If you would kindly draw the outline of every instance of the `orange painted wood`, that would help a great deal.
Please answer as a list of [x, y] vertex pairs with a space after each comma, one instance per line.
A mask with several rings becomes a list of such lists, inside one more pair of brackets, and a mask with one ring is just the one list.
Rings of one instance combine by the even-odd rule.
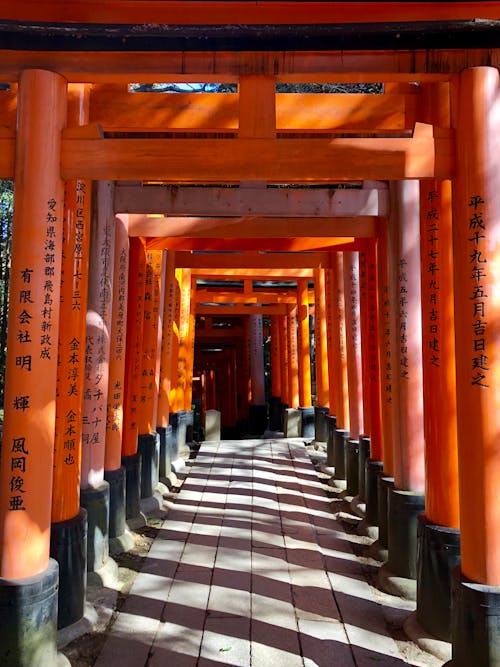
[[382, 461], [381, 405], [379, 351], [379, 317], [376, 239], [365, 241], [366, 249], [360, 253], [361, 340], [362, 344], [363, 397], [364, 415], [364, 432], [370, 436], [370, 457], [377, 461]]
[[104, 471], [109, 369], [110, 340], [109, 335], [112, 317], [113, 270], [114, 256], [115, 218], [112, 205], [113, 183], [105, 180], [96, 184], [95, 190], [97, 202], [92, 221], [89, 263], [89, 277], [86, 338], [85, 343], [85, 371], [83, 417], [81, 488], [97, 488], [104, 480]]
[[380, 388], [381, 402], [382, 442], [382, 459], [384, 466], [384, 472], [389, 476], [393, 476], [394, 464], [393, 421], [395, 385], [397, 376], [396, 357], [393, 342], [394, 319], [393, 314], [395, 309], [394, 300], [394, 291], [390, 286], [391, 276], [395, 274], [389, 270], [389, 244], [387, 220], [383, 220], [380, 228], [380, 232], [377, 244], [377, 270], [379, 317], [379, 364], [381, 380]]
[[139, 412], [138, 421], [139, 435], [151, 433], [156, 430], [156, 422], [158, 387], [156, 374], [160, 296], [163, 251], [159, 250], [146, 250], [146, 258], [144, 287], [143, 330], [141, 368], [139, 387]]
[[129, 259], [129, 240], [127, 232], [127, 215], [115, 216], [115, 233], [112, 311], [110, 336], [109, 373], [107, 405], [106, 438], [104, 468], [108, 471], [118, 470], [121, 465], [122, 444], [124, 419], [123, 413], [124, 403], [125, 373], [127, 325], [127, 302]]
[[251, 314], [249, 320], [250, 369], [251, 379], [251, 405], [263, 405], [265, 401], [264, 368], [263, 326], [262, 315]]
[[272, 396], [277, 397], [281, 397], [282, 393], [281, 384], [281, 375], [282, 355], [281, 350], [280, 323], [277, 316], [270, 317], [270, 325], [271, 329], [270, 336], [270, 349], [271, 371], [271, 388]]
[[335, 381], [335, 372], [334, 367], [335, 361], [335, 357], [338, 353], [338, 349], [335, 348], [334, 337], [335, 316], [334, 309], [334, 303], [336, 298], [336, 294], [334, 288], [333, 271], [330, 267], [324, 270], [325, 278], [325, 305], [326, 327], [327, 358], [328, 360], [328, 392], [330, 412], [331, 416], [336, 416], [336, 397], [334, 389]]
[[310, 338], [309, 317], [309, 304], [308, 285], [307, 281], [300, 278], [297, 282], [297, 336], [298, 358], [299, 390], [299, 396], [300, 406], [307, 407], [312, 405], [311, 384]]
[[[51, 519], [53, 523], [70, 519], [78, 515], [80, 504], [80, 478], [82, 434], [84, 364], [84, 346], [86, 326], [85, 318], [87, 307], [88, 259], [90, 224], [91, 182], [73, 181], [65, 184], [64, 201], [62, 267], [60, 320], [66, 324], [59, 329], [56, 411]], [[78, 104], [73, 106], [68, 104], [68, 121], [85, 123], [88, 115], [89, 86], [71, 84], [68, 88], [68, 97], [77, 98]]]
[[60, 328], [58, 340], [58, 364], [52, 500], [52, 522], [65, 521], [78, 515], [80, 504], [80, 476], [82, 441], [83, 398], [84, 382], [84, 357], [86, 326], [89, 239], [90, 225], [91, 183], [83, 181], [74, 181], [65, 183], [64, 218], [61, 294], [61, 319], [66, 325]]
[[212, 217], [151, 217], [146, 215], [130, 214], [129, 219], [130, 228], [129, 232], [130, 236], [154, 237], [209, 238], [284, 238], [304, 237], [309, 238], [321, 237], [326, 238], [330, 236], [349, 238], [354, 237], [375, 237], [377, 228], [377, 217], [367, 216], [324, 218], [314, 218], [314, 224], [311, 224], [311, 218], [286, 218], [253, 216], [216, 218]]
[[128, 288], [127, 325], [125, 381], [122, 455], [126, 457], [137, 454], [139, 407], [139, 392], [142, 352], [144, 298], [145, 282], [145, 266], [146, 262], [144, 245], [140, 239], [132, 238], [130, 242]]
[[172, 339], [171, 364], [171, 378], [169, 400], [170, 412], [175, 412], [182, 409], [182, 405], [178, 404], [177, 399], [178, 374], [179, 358], [180, 326], [181, 287], [182, 277], [182, 269], [175, 269], [175, 280], [174, 285], [175, 289], [174, 296], [174, 314], [171, 339]]
[[204, 306], [199, 304], [196, 309], [196, 315], [222, 316], [233, 315], [237, 316], [254, 314], [269, 315], [283, 315], [287, 313], [288, 304], [282, 304], [266, 306], [250, 305], [248, 306], [236, 304], [232, 306], [222, 305]]
[[105, 4], [96, 1], [72, 0], [62, 3], [56, 0], [25, 0], [22, 4], [9, 6], [2, 10], [3, 17], [10, 20], [96, 23], [151, 24], [157, 23], [186, 25], [201, 24], [213, 25], [224, 24], [283, 24], [391, 22], [455, 20], [464, 20], [478, 17], [491, 18], [500, 12], [500, 4], [496, 2], [349, 2], [298, 2], [270, 1], [258, 4], [249, 2], [199, 1], [166, 0], [159, 2], [148, 0], [109, 0]]
[[[308, 278], [313, 279], [313, 269], [238, 269], [214, 269], [216, 270], [192, 269], [192, 276], [198, 279], [203, 278], [215, 279], [219, 281], [232, 281], [250, 277], [254, 281], [274, 280], [278, 279], [281, 281], [293, 281], [299, 277]], [[297, 259], [297, 255], [294, 255], [291, 260]], [[219, 260], [222, 264], [223, 259]]]
[[425, 181], [420, 184], [420, 233], [422, 292], [422, 343], [425, 451], [425, 513], [429, 521], [439, 525], [455, 528], [459, 528], [458, 470], [454, 307], [453, 296], [452, 194], [450, 182]]
[[332, 297], [334, 305], [334, 322], [333, 335], [334, 347], [333, 368], [334, 378], [333, 389], [334, 393], [333, 402], [337, 419], [337, 428], [349, 431], [350, 423], [349, 398], [347, 364], [346, 317], [346, 304], [344, 284], [344, 253], [336, 252], [332, 254]]
[[355, 248], [355, 242], [353, 238], [346, 239], [333, 237], [304, 238], [280, 239], [222, 239], [200, 238], [193, 239], [177, 238], [157, 238], [148, 240], [148, 248], [155, 249], [165, 249], [179, 251], [205, 250], [214, 251], [241, 251], [245, 250], [273, 252], [297, 252], [322, 249], [335, 247], [342, 250], [351, 247]]
[[[193, 406], [193, 380], [194, 358], [195, 332], [195, 312], [196, 306], [194, 297], [196, 290], [196, 282], [192, 277], [190, 271], [190, 306], [188, 332], [186, 343], [186, 381], [184, 409], [189, 412]], [[230, 383], [230, 387], [233, 380], [233, 370], [234, 360], [231, 358], [228, 362], [228, 380]], [[233, 394], [231, 387], [228, 393], [232, 401]]]
[[287, 333], [288, 321], [286, 315], [277, 315], [278, 330], [278, 334], [280, 338], [280, 364], [279, 368], [280, 378], [280, 392], [281, 402], [287, 406], [289, 403], [289, 385], [288, 381], [289, 371], [288, 346], [288, 331]]
[[338, 182], [356, 180], [395, 180], [411, 178], [450, 178], [454, 173], [454, 142], [451, 136], [417, 138], [251, 139], [63, 139], [61, 160], [63, 177], [120, 180], [161, 180], [180, 183], [212, 183], [262, 180], [279, 183]]
[[[281, 252], [273, 253], [248, 252], [236, 254], [226, 254], [222, 255], [212, 254], [196, 254], [181, 251], [176, 253], [176, 266], [210, 271], [216, 269], [221, 274], [226, 270], [236, 269], [245, 272], [249, 269], [259, 269], [258, 275], [251, 273], [252, 277], [273, 278], [272, 268], [281, 269], [296, 271], [295, 276], [312, 277], [310, 274], [302, 271], [317, 266], [327, 266], [329, 261], [329, 253], [318, 251], [306, 254], [285, 254]], [[202, 273], [197, 273], [198, 277], [202, 277]], [[240, 272], [235, 274], [241, 277]]]
[[195, 303], [231, 303], [254, 304], [283, 303], [295, 303], [297, 298], [296, 294], [296, 290], [277, 291], [262, 290], [264, 291], [254, 290], [247, 294], [243, 292], [232, 291], [217, 291], [198, 288], [193, 296]]
[[18, 135], [16, 154], [16, 179], [15, 206], [12, 233], [12, 260], [10, 286], [9, 320], [2, 455], [0, 471], [0, 576], [8, 578], [24, 578], [39, 574], [47, 568], [49, 556], [57, 368], [57, 334], [58, 330], [63, 220], [63, 186], [59, 171], [60, 135], [66, 120], [66, 82], [55, 73], [28, 69], [22, 76], [19, 84]]
[[175, 253], [167, 250], [164, 258], [165, 270], [164, 303], [162, 329], [162, 338], [160, 368], [160, 375], [157, 420], [157, 425], [164, 428], [169, 425], [169, 396], [171, 388], [172, 346], [173, 327], [175, 316], [176, 292], [175, 269]]
[[287, 320], [288, 324], [287, 328], [288, 364], [288, 395], [290, 408], [298, 408], [300, 404], [299, 387], [299, 365], [298, 350], [297, 327], [297, 306], [287, 305]]
[[421, 493], [425, 491], [423, 409], [421, 307], [420, 256], [419, 234], [420, 230], [419, 203], [419, 185], [417, 181], [408, 181], [395, 184], [398, 222], [397, 257], [397, 288], [396, 317], [397, 359], [399, 379], [399, 409], [396, 417], [399, 421], [399, 441], [394, 440], [394, 473], [395, 485], [399, 489]]
[[[118, 92], [104, 86], [94, 87], [91, 100], [90, 122], [99, 122], [106, 132], [141, 131], [187, 131], [191, 129], [199, 131], [237, 131], [239, 126], [239, 106], [240, 94], [194, 93], [181, 93], [175, 94]], [[272, 124], [268, 122], [268, 133], [260, 136], [272, 136], [278, 131], [306, 130], [312, 132], [335, 130], [401, 129], [413, 127], [417, 95], [399, 95], [337, 94], [333, 99], [332, 94], [276, 93], [275, 98], [275, 111]], [[0, 97], [0, 121], [2, 125], [13, 125], [12, 120], [17, 96], [9, 93], [9, 100]], [[274, 77], [268, 77], [274, 94]], [[240, 87], [244, 81], [251, 77], [240, 77]], [[253, 77], [258, 81], [264, 77], [257, 76]], [[253, 133], [245, 136], [258, 136]]]
[[314, 274], [315, 314], [315, 337], [316, 351], [315, 355], [316, 365], [316, 401], [318, 406], [329, 407], [330, 403], [328, 387], [329, 383], [329, 364], [327, 338], [327, 322], [326, 305], [325, 282], [325, 269], [315, 269]]
[[496, 68], [483, 67], [466, 70], [461, 74], [455, 118], [457, 122], [459, 175], [454, 192], [454, 217], [453, 224], [454, 248], [456, 353], [461, 549], [461, 568], [464, 576], [478, 583], [494, 586], [500, 585], [500, 541], [498, 503], [498, 481], [500, 477], [500, 461], [498, 456], [499, 408], [498, 378], [500, 371], [498, 277], [498, 264], [500, 255], [499, 232], [499, 204], [500, 186], [497, 167], [499, 128], [497, 109], [499, 101], [499, 75]]
[[274, 138], [276, 134], [276, 112], [275, 77], [271, 75], [251, 74], [240, 76], [238, 87], [239, 93], [239, 114], [238, 137], [243, 138]]
[[349, 406], [349, 437], [355, 439], [364, 433], [363, 410], [362, 361], [360, 321], [359, 265], [359, 253], [344, 253], [343, 271], [344, 275], [345, 322], [346, 332], [346, 348]]

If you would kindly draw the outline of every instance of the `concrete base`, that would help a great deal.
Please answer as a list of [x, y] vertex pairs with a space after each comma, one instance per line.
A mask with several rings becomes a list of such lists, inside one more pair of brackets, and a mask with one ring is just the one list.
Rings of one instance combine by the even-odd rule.
[[377, 495], [378, 503], [378, 515], [379, 537], [380, 546], [385, 549], [388, 549], [388, 521], [389, 517], [388, 504], [388, 499], [390, 491], [394, 488], [394, 478], [387, 476], [383, 472], [379, 474], [377, 487], [378, 491]]
[[152, 497], [159, 482], [159, 458], [160, 446], [159, 435], [155, 432], [151, 433], [138, 435], [138, 452], [140, 453], [142, 461], [141, 466], [141, 499]]
[[284, 421], [284, 437], [287, 438], [300, 437], [301, 433], [301, 414], [299, 410], [293, 408], [289, 408], [285, 410]]
[[282, 407], [281, 397], [277, 396], [271, 396], [269, 404], [269, 430], [277, 432], [281, 430], [282, 426], [282, 418], [281, 405]]
[[194, 410], [185, 410], [186, 418], [186, 443], [189, 448], [194, 447], [196, 443], [194, 441]]
[[378, 526], [378, 476], [383, 470], [383, 462], [367, 459], [365, 467], [365, 479], [366, 521], [369, 526]]
[[170, 425], [164, 427], [157, 427], [156, 430], [159, 436], [160, 440], [159, 467], [159, 480], [167, 484], [166, 480], [168, 480], [171, 473], [172, 451], [172, 426]]
[[345, 475], [347, 484], [346, 489], [347, 494], [354, 497], [354, 496], [358, 495], [359, 488], [358, 490], [359, 450], [359, 440], [347, 438], [345, 440]]
[[[380, 569], [377, 574], [377, 584], [380, 589], [389, 594], [398, 597], [408, 600], [416, 600], [416, 580], [404, 577], [401, 577], [392, 572], [387, 561]], [[390, 549], [389, 551], [389, 559], [390, 557]]]
[[118, 536], [109, 539], [109, 552], [112, 557], [117, 556], [132, 549], [135, 545], [133, 536], [129, 530], [126, 527], [124, 531], [120, 536]]
[[460, 530], [436, 525], [429, 522], [423, 513], [418, 516], [417, 537], [417, 616], [419, 625], [429, 634], [445, 642], [449, 642], [451, 638], [451, 573], [460, 563]]
[[336, 416], [330, 415], [326, 416], [327, 428], [327, 456], [326, 465], [333, 468], [335, 463], [334, 458], [334, 442], [336, 427]]
[[58, 606], [57, 625], [58, 629], [64, 628], [77, 622], [83, 617], [85, 604], [87, 563], [87, 512], [82, 508], [77, 516], [68, 520], [51, 524], [50, 547], [50, 556], [57, 561], [59, 568]]
[[389, 503], [388, 512], [388, 543], [389, 557], [387, 565], [389, 570], [397, 577], [407, 578], [416, 580], [417, 574], [417, 535], [418, 515], [425, 510], [425, 499], [423, 494], [393, 488], [389, 493], [388, 499]]
[[105, 566], [109, 556], [109, 485], [105, 480], [96, 488], [91, 488], [81, 489], [80, 496], [80, 504], [87, 512], [88, 535], [87, 540], [87, 572], [96, 572]]
[[248, 429], [249, 435], [261, 436], [267, 428], [267, 404], [249, 404], [249, 412]]
[[336, 429], [334, 437], [334, 454], [335, 480], [346, 480], [345, 465], [345, 440], [348, 436], [349, 432], [343, 429]]
[[[356, 532], [358, 535], [368, 537], [374, 541], [378, 539], [379, 530], [377, 526], [371, 525], [365, 517], [358, 525], [356, 529]], [[377, 556], [381, 554], [377, 553]], [[387, 558], [387, 552], [385, 558]], [[375, 560], [379, 560], [377, 557]]]
[[98, 570], [87, 573], [87, 583], [89, 586], [100, 587], [106, 587], [115, 588], [118, 582], [119, 576], [117, 563], [112, 558], [108, 557], [105, 565]]
[[416, 612], [414, 612], [404, 621], [403, 628], [407, 637], [423, 650], [432, 655], [439, 660], [445, 662], [451, 658], [452, 647], [450, 643], [436, 638], [428, 633], [425, 629], [421, 627], [418, 621]]
[[22, 579], [14, 579], [0, 578], [0, 626], [1, 630], [0, 653], [0, 666], [5, 667], [52, 667], [57, 664], [57, 609], [58, 587], [58, 563], [50, 558], [47, 569], [35, 576]]
[[452, 577], [452, 659], [448, 664], [454, 667], [500, 667], [500, 586], [488, 586], [475, 583], [470, 581], [461, 575], [459, 569], [454, 569]]
[[109, 537], [111, 539], [121, 536], [125, 531], [126, 526], [125, 521], [125, 514], [126, 494], [125, 469], [122, 465], [119, 469], [112, 471], [105, 471], [104, 476], [109, 485], [110, 493]]
[[310, 406], [306, 406], [302, 407], [298, 407], [301, 414], [301, 428], [300, 437], [311, 439], [315, 438], [315, 411], [314, 407]]
[[351, 510], [353, 514], [363, 519], [365, 516], [365, 507], [366, 509], [365, 503], [361, 501], [359, 495], [353, 497], [349, 504]]
[[60, 629], [57, 633], [57, 644], [58, 648], [62, 648], [71, 642], [93, 630], [98, 620], [98, 615], [95, 608], [90, 603], [85, 603], [83, 616], [80, 620], [66, 627]]
[[360, 436], [359, 441], [358, 468], [358, 493], [360, 500], [363, 504], [366, 500], [366, 464], [369, 459], [370, 453], [370, 438], [365, 436]]
[[207, 410], [205, 414], [205, 441], [221, 441], [221, 413], [216, 410]]
[[140, 496], [142, 459], [140, 454], [138, 453], [133, 455], [122, 457], [122, 463], [126, 471], [126, 521], [129, 526], [133, 528], [133, 522], [140, 518]]
[[322, 443], [326, 443], [328, 439], [328, 428], [327, 417], [329, 412], [329, 408], [321, 406], [314, 406], [314, 438], [316, 442]]
[[186, 420], [186, 414], [184, 410], [169, 414], [169, 421], [172, 428], [172, 460], [176, 460], [179, 456], [179, 451], [185, 448], [186, 444], [186, 429], [187, 425]]

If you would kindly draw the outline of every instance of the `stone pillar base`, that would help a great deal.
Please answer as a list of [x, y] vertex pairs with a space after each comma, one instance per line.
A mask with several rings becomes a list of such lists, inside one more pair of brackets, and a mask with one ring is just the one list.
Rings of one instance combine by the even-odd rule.
[[432, 635], [444, 641], [451, 641], [451, 572], [460, 564], [460, 530], [441, 526], [430, 523], [424, 514], [420, 514], [418, 518], [417, 537], [418, 542], [417, 555], [417, 619], [420, 626]]
[[50, 557], [57, 561], [59, 568], [59, 580], [57, 626], [58, 630], [78, 622], [83, 616], [85, 608], [87, 561], [87, 513], [82, 507], [77, 515], [71, 519], [51, 524], [50, 549]]
[[185, 416], [186, 422], [186, 444], [190, 449], [195, 446], [194, 435], [194, 410], [186, 410], [185, 412], [186, 418]]
[[299, 410], [292, 408], [288, 408], [285, 413], [284, 424], [284, 437], [289, 438], [296, 437], [300, 437], [301, 429], [301, 414]]
[[0, 578], [0, 626], [1, 630], [0, 653], [0, 664], [4, 667], [54, 667], [57, 663], [57, 615], [58, 593], [58, 563], [50, 558], [47, 569], [35, 576], [19, 579]]
[[146, 434], [140, 434], [138, 438], [138, 452], [141, 456], [141, 499], [152, 497], [158, 485], [159, 479], [159, 452], [160, 446], [158, 433], [155, 432]]
[[269, 429], [272, 431], [277, 432], [281, 431], [282, 424], [281, 423], [281, 398], [277, 396], [273, 396], [270, 398], [269, 409]]
[[345, 465], [345, 440], [348, 436], [349, 431], [342, 429], [336, 429], [334, 440], [334, 463], [335, 471], [334, 478], [337, 480], [346, 480]]
[[500, 586], [488, 586], [475, 583], [465, 578], [457, 568], [452, 573], [452, 621], [451, 625], [452, 647], [452, 660], [447, 664], [453, 667], [500, 667]]
[[371, 546], [369, 550], [370, 555], [375, 559], [381, 561], [386, 561], [388, 557], [388, 496], [389, 492], [394, 486], [394, 478], [388, 476], [382, 471], [378, 473], [377, 486], [378, 524], [378, 539]]
[[126, 527], [125, 518], [125, 491], [126, 493], [125, 474], [126, 476], [124, 465], [118, 469], [113, 471], [105, 471], [104, 476], [109, 485], [110, 493], [110, 505], [109, 536], [110, 539], [118, 537], [124, 534]]
[[394, 488], [388, 493], [388, 545], [389, 552], [388, 567], [397, 577], [404, 577], [416, 580], [417, 574], [417, 533], [418, 515], [425, 510], [425, 499], [423, 494]]
[[355, 497], [358, 493], [358, 480], [359, 458], [359, 440], [352, 439], [345, 437], [345, 476], [347, 485], [346, 488], [346, 495]]
[[366, 501], [366, 463], [370, 455], [370, 438], [366, 436], [360, 436], [359, 441], [358, 471], [358, 493], [360, 502], [365, 503]]
[[366, 515], [367, 525], [378, 526], [378, 480], [379, 474], [383, 472], [383, 462], [368, 459], [366, 463], [365, 474]]
[[167, 427], [157, 427], [156, 430], [159, 436], [160, 445], [159, 460], [159, 477], [160, 481], [168, 486], [171, 484], [171, 478], [172, 470], [171, 466], [172, 462], [172, 426], [168, 425]]
[[186, 429], [187, 425], [186, 420], [186, 412], [182, 410], [174, 413], [170, 413], [169, 418], [170, 425], [172, 426], [172, 461], [176, 461], [185, 452], [186, 446]]
[[301, 412], [301, 430], [300, 437], [314, 439], [315, 435], [314, 428], [315, 430], [315, 422], [314, 417], [315, 411], [314, 407], [310, 406], [306, 406], [304, 407], [299, 407], [299, 411]]
[[267, 404], [249, 404], [249, 435], [261, 436], [267, 430]]
[[140, 528], [146, 524], [146, 518], [141, 512], [140, 503], [141, 475], [142, 459], [140, 453], [122, 458], [122, 463], [126, 471], [126, 521], [128, 526], [133, 529]]
[[328, 415], [326, 418], [328, 435], [327, 433], [327, 450], [326, 467], [333, 468], [335, 464], [334, 457], [334, 443], [336, 427], [336, 416]]
[[95, 572], [102, 569], [107, 563], [109, 556], [109, 519], [110, 497], [109, 486], [108, 482], [104, 481], [98, 487], [81, 489], [80, 496], [80, 504], [87, 512], [88, 533], [87, 542], [87, 572]]
[[213, 442], [214, 441], [221, 441], [221, 415], [220, 411], [214, 410], [207, 410], [205, 414], [205, 440]]
[[328, 430], [327, 417], [329, 412], [329, 408], [321, 406], [314, 406], [314, 438], [316, 442], [326, 443], [328, 439]]

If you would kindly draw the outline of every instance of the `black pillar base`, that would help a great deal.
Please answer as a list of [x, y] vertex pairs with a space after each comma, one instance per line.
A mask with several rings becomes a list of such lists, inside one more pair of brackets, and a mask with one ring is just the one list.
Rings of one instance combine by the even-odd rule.
[[328, 467], [334, 467], [335, 463], [334, 456], [334, 445], [336, 426], [336, 416], [328, 415], [326, 418], [328, 435], [327, 440], [327, 456], [326, 463]]
[[432, 635], [444, 641], [450, 641], [451, 637], [451, 571], [460, 565], [460, 530], [430, 523], [424, 514], [420, 514], [418, 518], [417, 536], [417, 618], [419, 625]]
[[289, 405], [286, 403], [280, 403], [280, 414], [279, 431], [284, 432], [286, 415]]
[[248, 427], [249, 435], [261, 436], [267, 430], [267, 404], [249, 404], [249, 418]]
[[366, 436], [360, 436], [359, 441], [358, 470], [358, 495], [360, 502], [365, 503], [366, 501], [366, 463], [370, 455], [370, 438]]
[[394, 488], [394, 478], [386, 476], [384, 472], [379, 474], [378, 483], [378, 516], [379, 534], [378, 541], [381, 548], [388, 549], [388, 535], [389, 531], [388, 526], [388, 519], [389, 515], [388, 506], [388, 499], [390, 491]]
[[176, 461], [179, 457], [179, 452], [184, 450], [186, 445], [186, 430], [187, 425], [186, 420], [186, 412], [182, 410], [172, 413], [170, 413], [169, 418], [170, 425], [172, 426], [172, 461]]
[[346, 489], [347, 496], [356, 496], [358, 492], [359, 444], [359, 440], [351, 439], [346, 437], [345, 442], [345, 476], [347, 484]]
[[472, 582], [464, 577], [457, 567], [452, 574], [452, 660], [448, 664], [454, 667], [500, 667], [500, 587], [483, 585]]
[[160, 440], [159, 469], [159, 480], [164, 483], [169, 483], [169, 477], [172, 472], [171, 464], [172, 462], [172, 426], [170, 425], [166, 427], [157, 427], [157, 432], [159, 436]]
[[81, 507], [79, 514], [71, 519], [51, 524], [50, 547], [50, 555], [59, 565], [59, 575], [57, 629], [65, 628], [80, 620], [84, 614], [86, 591], [87, 553], [87, 512]]
[[0, 626], [1, 630], [0, 653], [0, 666], [5, 667], [54, 667], [57, 663], [57, 615], [58, 593], [58, 563], [50, 558], [47, 569], [35, 576], [21, 579], [0, 578]]
[[112, 471], [105, 471], [104, 476], [109, 485], [110, 495], [109, 537], [111, 539], [120, 537], [124, 534], [126, 527], [126, 521], [125, 500], [126, 494], [125, 469], [122, 465], [119, 469]]
[[194, 411], [192, 410], [185, 411], [186, 427], [186, 443], [191, 449], [194, 445]]
[[423, 494], [393, 488], [388, 495], [388, 542], [389, 556], [387, 567], [394, 576], [415, 580], [417, 576], [417, 524], [418, 515], [425, 510], [425, 499]]
[[140, 503], [141, 475], [142, 459], [140, 453], [129, 456], [122, 457], [122, 463], [126, 472], [126, 499], [125, 503], [126, 517], [127, 521], [140, 519], [141, 515]]
[[152, 497], [158, 485], [159, 477], [159, 437], [157, 432], [145, 434], [140, 434], [138, 438], [138, 452], [141, 456], [142, 461], [141, 466], [141, 499]]
[[310, 406], [306, 406], [302, 407], [298, 407], [301, 414], [301, 437], [314, 439], [315, 435], [315, 418], [314, 420], [315, 411], [314, 407]]
[[109, 513], [110, 503], [109, 486], [108, 482], [104, 481], [96, 488], [91, 488], [81, 489], [80, 496], [80, 504], [87, 512], [88, 533], [87, 542], [87, 572], [96, 572], [105, 566], [109, 557]]
[[368, 459], [366, 463], [365, 472], [365, 484], [366, 512], [365, 517], [367, 525], [372, 526], [377, 526], [379, 521], [378, 506], [378, 477], [383, 471], [383, 462]]
[[329, 412], [329, 408], [321, 406], [314, 406], [314, 428], [315, 432], [314, 437], [316, 442], [328, 442], [328, 431], [327, 416]]
[[345, 480], [346, 476], [345, 469], [345, 440], [349, 432], [343, 429], [335, 429], [334, 446], [334, 463], [335, 471], [334, 478], [338, 480]]
[[269, 404], [269, 429], [276, 432], [281, 430], [282, 426], [281, 415], [281, 411], [282, 407], [281, 398], [277, 396], [271, 396]]

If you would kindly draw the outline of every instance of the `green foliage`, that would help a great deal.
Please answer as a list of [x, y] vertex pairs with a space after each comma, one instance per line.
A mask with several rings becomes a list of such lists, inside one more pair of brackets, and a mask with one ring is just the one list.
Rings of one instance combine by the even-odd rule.
[[0, 180], [0, 406], [3, 406], [5, 366], [6, 356], [7, 322], [9, 287], [10, 268], [11, 260], [11, 236], [13, 205], [13, 185], [12, 181]]

